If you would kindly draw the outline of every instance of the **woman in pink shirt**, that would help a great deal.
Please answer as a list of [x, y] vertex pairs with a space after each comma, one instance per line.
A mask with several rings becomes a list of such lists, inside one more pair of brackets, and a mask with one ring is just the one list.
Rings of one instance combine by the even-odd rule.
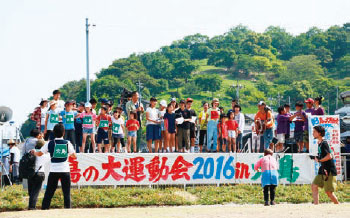
[[[261, 170], [262, 174], [261, 181], [264, 193], [264, 196], [265, 206], [274, 205], [275, 205], [274, 198], [275, 200], [275, 190], [278, 184], [278, 171], [277, 162], [273, 156], [273, 151], [270, 149], [266, 149], [264, 152], [264, 157], [262, 157], [255, 165], [253, 170], [257, 171]], [[269, 190], [270, 192], [270, 205], [269, 202]]]

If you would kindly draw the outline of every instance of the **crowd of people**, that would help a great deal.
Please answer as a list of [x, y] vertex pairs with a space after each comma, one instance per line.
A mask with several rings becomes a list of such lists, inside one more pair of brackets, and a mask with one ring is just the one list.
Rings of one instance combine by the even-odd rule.
[[[125, 105], [114, 106], [112, 102], [106, 99], [92, 99], [88, 102], [77, 103], [73, 100], [65, 101], [60, 99], [60, 90], [54, 90], [52, 101], [42, 100], [30, 117], [36, 122], [36, 126], [42, 133], [45, 141], [53, 139], [53, 129], [56, 124], [63, 123], [65, 130], [64, 138], [72, 143], [77, 153], [101, 153], [140, 152], [140, 139], [145, 135], [147, 144], [146, 151], [158, 153], [173, 152], [195, 152], [195, 141], [199, 148], [199, 152], [242, 152], [244, 148], [242, 139], [245, 126], [245, 117], [240, 106], [236, 100], [232, 100], [231, 108], [226, 112], [224, 108], [219, 106], [219, 99], [215, 98], [210, 102], [202, 102], [202, 110], [198, 113], [192, 108], [193, 98], [178, 101], [173, 97], [168, 104], [165, 99], [159, 100], [153, 97], [150, 100], [149, 106], [145, 109], [139, 98], [139, 92], [133, 92]], [[298, 152], [308, 152], [308, 115], [324, 115], [324, 110], [321, 106], [323, 97], [318, 97], [314, 100], [309, 98], [305, 101], [307, 110], [303, 111], [304, 103], [298, 101], [295, 105], [295, 113], [291, 113], [291, 105], [286, 104], [278, 108], [278, 116], [274, 116], [270, 108], [262, 101], [258, 103], [258, 110], [254, 118], [253, 131], [260, 141], [252, 147], [252, 152], [261, 152], [265, 149], [270, 148], [275, 151], [283, 151], [286, 140], [291, 137], [290, 124], [295, 124], [293, 137], [298, 145]], [[146, 133], [142, 133], [142, 125], [143, 116], [145, 116]], [[95, 110], [100, 102], [99, 111]], [[277, 138], [277, 142], [273, 143], [273, 138]]]
[[[226, 114], [223, 108], [219, 106], [219, 100], [214, 98], [211, 103], [203, 102], [203, 109], [198, 115], [192, 107], [193, 99], [189, 98], [177, 102], [173, 97], [168, 104], [166, 100], [160, 100], [158, 105], [158, 100], [152, 97], [146, 110], [139, 100], [138, 92], [132, 92], [129, 100], [126, 104], [114, 107], [112, 102], [105, 99], [100, 99], [100, 110], [96, 111], [98, 100], [92, 99], [88, 102], [78, 103], [72, 100], [64, 102], [60, 97], [60, 90], [54, 90], [52, 101], [42, 100], [31, 116], [32, 120], [36, 122], [36, 128], [40, 130], [45, 141], [54, 139], [53, 130], [54, 126], [61, 122], [66, 129], [64, 139], [69, 140], [75, 148], [76, 152], [84, 153], [134, 152], [140, 152], [140, 139], [143, 135], [141, 125], [143, 115], [146, 119], [146, 138], [147, 144], [146, 151], [151, 152], [194, 152], [195, 143], [198, 131], [200, 152], [217, 152], [221, 151], [236, 152], [242, 150], [242, 135], [244, 128], [245, 120], [240, 107], [234, 99], [232, 102], [232, 107]], [[89, 143], [87, 140], [89, 135]]]
[[[28, 179], [29, 209], [35, 209], [37, 201], [45, 176], [43, 163], [51, 161], [47, 186], [42, 204], [42, 209], [49, 209], [51, 201], [60, 180], [63, 192], [65, 208], [71, 208], [70, 189], [71, 184], [68, 157], [80, 152], [98, 153], [121, 152], [136, 152], [140, 150], [138, 139], [143, 135], [141, 125], [142, 117], [145, 113], [147, 152], [194, 152], [196, 134], [199, 133], [198, 144], [201, 152], [239, 152], [243, 150], [242, 138], [245, 125], [245, 117], [240, 106], [236, 100], [232, 100], [231, 108], [226, 114], [223, 108], [219, 106], [219, 99], [215, 98], [209, 103], [203, 102], [202, 109], [198, 115], [192, 106], [194, 100], [190, 98], [177, 102], [175, 98], [171, 99], [169, 104], [164, 100], [160, 100], [158, 108], [158, 100], [152, 97], [146, 111], [139, 99], [138, 92], [132, 92], [129, 101], [123, 106], [113, 107], [113, 103], [105, 99], [100, 99], [101, 105], [97, 113], [96, 109], [98, 103], [94, 98], [87, 102], [77, 103], [71, 100], [65, 102], [60, 99], [60, 91], [56, 89], [53, 93], [53, 101], [42, 100], [30, 118], [36, 122], [36, 128], [32, 129], [23, 146], [23, 154], [30, 153], [36, 156], [35, 165], [35, 174]], [[295, 123], [294, 138], [298, 144], [299, 152], [308, 151], [308, 115], [324, 115], [324, 109], [320, 106], [322, 102], [322, 96], [314, 99], [309, 98], [305, 100], [307, 110], [303, 110], [304, 102], [296, 102], [295, 107], [295, 112], [291, 113], [289, 104], [278, 107], [278, 116], [274, 116], [270, 108], [262, 101], [258, 103], [258, 111], [254, 116], [253, 129], [258, 137], [262, 139], [262, 147], [264, 155], [255, 165], [254, 170], [262, 172], [262, 184], [264, 191], [264, 200], [266, 206], [275, 204], [275, 190], [278, 183], [278, 168], [273, 153], [281, 151], [285, 142], [291, 136], [290, 123]], [[323, 138], [325, 134], [325, 129], [319, 125], [310, 130], [319, 145], [319, 154], [314, 160], [321, 163], [320, 170], [312, 185], [314, 203], [318, 205], [318, 188], [323, 187], [331, 200], [335, 203], [339, 203], [334, 193], [336, 185], [336, 169], [329, 145]], [[10, 166], [11, 172], [18, 176], [20, 153], [13, 140], [9, 140], [11, 157]], [[274, 134], [277, 139], [276, 147], [273, 142]]]

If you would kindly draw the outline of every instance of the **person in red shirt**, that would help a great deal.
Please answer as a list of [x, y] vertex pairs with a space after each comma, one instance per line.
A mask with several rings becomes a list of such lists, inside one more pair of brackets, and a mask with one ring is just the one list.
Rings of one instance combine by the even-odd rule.
[[128, 131], [128, 145], [127, 143], [128, 149], [127, 147], [128, 151], [129, 151], [131, 147], [131, 143], [133, 143], [133, 151], [136, 152], [136, 146], [137, 136], [137, 132], [140, 127], [139, 121], [136, 118], [136, 113], [132, 111], [131, 111], [129, 115], [129, 119], [126, 123], [126, 127]]
[[104, 106], [102, 106], [100, 115], [97, 118], [97, 124], [98, 128], [97, 133], [97, 138], [98, 152], [101, 153], [102, 153], [102, 147], [101, 149], [102, 142], [103, 140], [104, 146], [104, 151], [105, 153], [109, 153], [110, 151], [110, 146], [108, 132], [109, 126], [111, 126], [111, 116], [107, 114], [108, 108]]
[[[227, 141], [228, 137], [228, 129], [226, 123], [227, 116], [223, 115], [220, 118], [220, 120], [217, 126], [219, 138], [223, 153], [224, 152], [226, 152]], [[218, 146], [218, 151], [220, 151], [220, 146]]]
[[236, 152], [236, 138], [238, 134], [238, 124], [236, 120], [235, 119], [235, 115], [233, 111], [232, 110], [229, 114], [228, 120], [226, 122], [227, 127], [228, 131], [228, 142], [229, 152]]

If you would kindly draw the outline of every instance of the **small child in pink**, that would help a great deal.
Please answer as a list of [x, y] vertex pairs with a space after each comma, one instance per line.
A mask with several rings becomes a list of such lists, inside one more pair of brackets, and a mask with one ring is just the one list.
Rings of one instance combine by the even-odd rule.
[[[264, 190], [264, 196], [265, 206], [274, 205], [275, 205], [274, 198], [275, 200], [275, 190], [278, 184], [278, 170], [277, 163], [276, 159], [272, 156], [274, 152], [270, 149], [266, 149], [264, 152], [264, 157], [262, 157], [255, 165], [253, 170], [257, 171], [261, 168], [262, 175], [261, 180], [262, 186]], [[270, 205], [269, 202], [269, 189], [270, 191]]]
[[95, 143], [95, 135], [94, 131], [95, 123], [97, 116], [91, 110], [91, 105], [88, 101], [86, 104], [85, 102], [85, 112], [81, 113], [80, 116], [80, 117], [83, 121], [82, 128], [83, 126], [83, 137], [82, 144], [81, 153], [84, 153], [86, 140], [87, 136], [90, 135], [91, 137], [91, 142], [93, 150], [93, 153], [95, 153], [96, 146]]

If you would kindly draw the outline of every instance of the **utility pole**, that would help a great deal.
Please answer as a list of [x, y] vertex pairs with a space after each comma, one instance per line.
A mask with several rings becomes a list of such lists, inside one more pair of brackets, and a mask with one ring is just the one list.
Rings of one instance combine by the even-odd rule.
[[336, 91], [336, 111], [338, 108], [338, 104], [339, 92], [339, 88], [337, 85], [336, 89], [337, 93]]
[[[88, 18], [86, 18], [86, 101], [89, 102], [90, 100], [90, 83], [89, 66], [89, 27], [90, 25], [88, 21]], [[96, 26], [94, 23], [92, 26]]]
[[138, 79], [138, 82], [136, 84], [138, 85], [139, 99], [139, 103], [141, 106], [141, 101], [142, 97], [141, 93], [141, 89], [144, 88], [142, 82], [141, 84], [140, 79]]
[[241, 84], [239, 84], [238, 78], [237, 80], [237, 84], [236, 85], [234, 84], [231, 86], [234, 88], [236, 88], [236, 92], [237, 104], [239, 104], [239, 93], [240, 89], [244, 88], [245, 87]]

